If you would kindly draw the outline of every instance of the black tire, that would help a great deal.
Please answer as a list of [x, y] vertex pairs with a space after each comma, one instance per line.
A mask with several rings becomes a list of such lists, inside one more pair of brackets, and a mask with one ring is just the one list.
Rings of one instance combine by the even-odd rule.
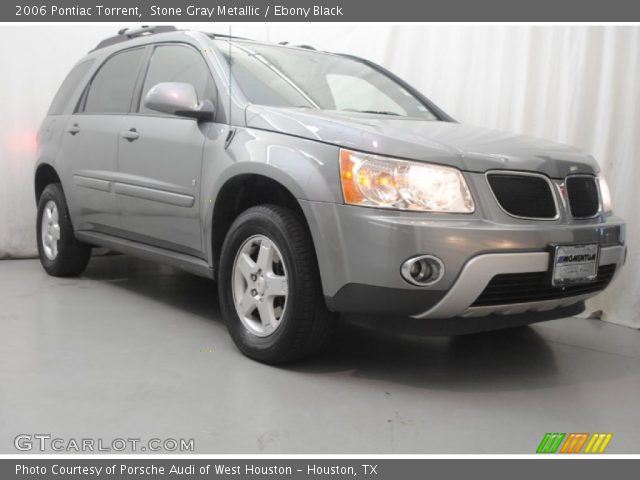
[[[39, 256], [42, 266], [49, 275], [60, 277], [76, 276], [82, 273], [86, 268], [91, 256], [91, 246], [79, 241], [75, 238], [72, 225], [62, 187], [58, 182], [47, 186], [44, 190], [38, 203], [36, 236]], [[42, 228], [43, 216], [45, 212], [45, 208], [49, 202], [54, 202], [58, 213], [58, 222], [60, 233], [60, 238], [57, 243], [58, 247], [57, 255], [52, 259], [45, 254], [45, 247], [43, 243]]]
[[[264, 205], [251, 208], [240, 214], [230, 227], [222, 247], [218, 283], [221, 310], [232, 339], [243, 354], [258, 361], [270, 364], [279, 364], [304, 358], [314, 354], [327, 343], [334, 323], [334, 315], [329, 312], [324, 301], [314, 249], [310, 235], [303, 221], [297, 213], [287, 208], [273, 205]], [[243, 323], [236, 310], [232, 287], [234, 263], [239, 250], [248, 239], [256, 235], [265, 235], [279, 248], [287, 272], [288, 289], [287, 306], [275, 331], [267, 336], [259, 336], [250, 331]]]

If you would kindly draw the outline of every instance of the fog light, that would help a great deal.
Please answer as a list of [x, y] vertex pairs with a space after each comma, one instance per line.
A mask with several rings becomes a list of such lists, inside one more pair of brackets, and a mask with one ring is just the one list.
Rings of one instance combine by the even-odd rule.
[[401, 269], [401, 273], [404, 279], [413, 285], [422, 286], [429, 286], [439, 281], [444, 274], [444, 266], [441, 260], [436, 257], [429, 255], [421, 255], [409, 259], [402, 264]]

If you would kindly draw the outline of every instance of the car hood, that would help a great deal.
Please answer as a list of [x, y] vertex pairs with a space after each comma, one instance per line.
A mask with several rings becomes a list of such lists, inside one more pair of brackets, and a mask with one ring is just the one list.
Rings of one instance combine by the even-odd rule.
[[542, 172], [553, 178], [564, 178], [567, 174], [580, 173], [594, 174], [600, 170], [592, 157], [573, 147], [537, 138], [451, 122], [422, 120], [403, 117], [346, 112], [270, 107], [251, 105], [246, 109], [246, 123], [248, 127], [277, 132], [371, 153], [421, 161], [450, 165], [467, 171], [480, 172], [495, 169], [520, 170]]

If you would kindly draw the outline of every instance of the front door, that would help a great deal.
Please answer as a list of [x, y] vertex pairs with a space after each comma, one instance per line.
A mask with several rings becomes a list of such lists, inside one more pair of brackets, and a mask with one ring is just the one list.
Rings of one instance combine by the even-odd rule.
[[215, 85], [209, 69], [200, 53], [192, 46], [176, 44], [162, 44], [154, 47], [144, 81], [138, 107], [123, 122], [119, 136], [119, 154], [118, 161], [119, 181], [114, 188], [121, 204], [123, 228], [130, 239], [203, 258], [204, 254], [200, 216], [200, 181], [206, 124], [193, 119], [164, 114], [144, 107], [144, 97], [150, 88], [161, 82], [183, 82], [192, 84], [198, 94], [199, 101], [209, 99], [215, 102]]

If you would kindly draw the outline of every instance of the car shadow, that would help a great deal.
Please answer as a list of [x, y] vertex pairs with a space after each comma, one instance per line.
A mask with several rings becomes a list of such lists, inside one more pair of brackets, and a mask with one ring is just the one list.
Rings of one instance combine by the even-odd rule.
[[415, 331], [410, 335], [393, 328], [366, 327], [342, 318], [331, 346], [315, 359], [288, 368], [302, 373], [323, 374], [330, 372], [346, 372], [349, 376], [402, 384], [413, 387], [457, 391], [487, 391], [541, 388], [557, 383], [558, 368], [552, 348], [534, 329], [526, 326], [490, 332], [452, 336], [417, 335]]
[[131, 257], [126, 255], [112, 254], [103, 256], [93, 257], [82, 277], [116, 286], [184, 311], [208, 321], [219, 323], [224, 323], [221, 318], [218, 301], [217, 284], [212, 280], [197, 276], [172, 267]]

